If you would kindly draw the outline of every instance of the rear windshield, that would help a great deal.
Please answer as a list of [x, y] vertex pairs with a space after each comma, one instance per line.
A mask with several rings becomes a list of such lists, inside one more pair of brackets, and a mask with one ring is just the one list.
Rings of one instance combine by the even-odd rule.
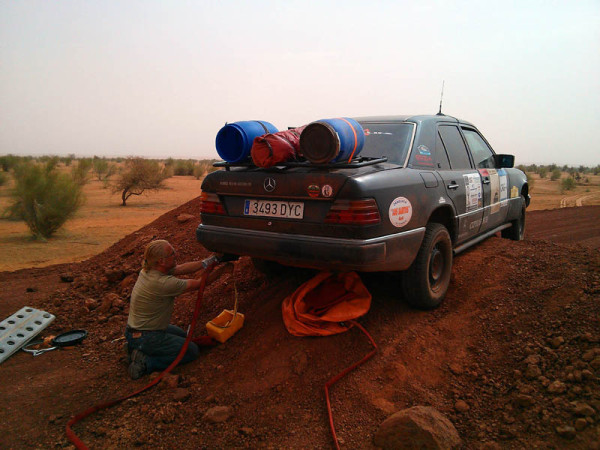
[[360, 123], [365, 133], [365, 144], [359, 156], [379, 157], [386, 156], [389, 162], [404, 165], [413, 134], [414, 124], [406, 123], [383, 123], [361, 122]]

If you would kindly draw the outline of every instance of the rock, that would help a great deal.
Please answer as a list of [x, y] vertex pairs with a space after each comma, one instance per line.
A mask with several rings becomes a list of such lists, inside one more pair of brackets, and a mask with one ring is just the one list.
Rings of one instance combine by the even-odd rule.
[[558, 435], [565, 439], [571, 440], [575, 438], [576, 434], [576, 429], [570, 426], [559, 426], [555, 429]]
[[62, 273], [64, 274], [60, 274], [60, 278], [61, 282], [70, 283], [74, 282], [74, 278], [72, 274], [68, 273]]
[[455, 375], [461, 375], [464, 371], [461, 365], [460, 365], [456, 363], [451, 363], [449, 366], [449, 370]]
[[207, 403], [211, 403], [216, 401], [216, 399], [214, 395], [212, 394], [210, 394], [203, 400]]
[[190, 220], [195, 218], [195, 216], [190, 214], [183, 213], [177, 216], [177, 221], [180, 223], [184, 223]]
[[466, 402], [462, 400], [458, 400], [455, 404], [454, 407], [456, 411], [463, 413], [463, 412], [467, 412], [470, 408], [470, 406]]
[[182, 388], [176, 388], [173, 394], [173, 401], [178, 402], [186, 402], [191, 396], [191, 394], [189, 390]]
[[595, 358], [589, 363], [590, 367], [591, 367], [596, 370], [599, 369], [600, 369], [600, 358]]
[[84, 304], [86, 308], [90, 311], [91, 311], [97, 308], [98, 304], [98, 302], [96, 299], [92, 298], [87, 298], [84, 300]]
[[125, 274], [123, 270], [105, 270], [104, 274], [109, 283], [116, 283], [121, 281], [125, 276]]
[[243, 427], [239, 429], [241, 435], [242, 434], [247, 436], [250, 436], [254, 434], [254, 432], [253, 428], [247, 427]]
[[122, 297], [129, 297], [138, 277], [138, 274], [134, 273], [133, 273], [124, 278], [119, 285], [119, 291]]
[[560, 381], [556, 380], [548, 386], [547, 390], [551, 393], [558, 393], [558, 394], [562, 393], [566, 391], [566, 385]]
[[227, 420], [231, 417], [232, 413], [232, 408], [227, 406], [216, 406], [211, 408], [204, 414], [203, 419], [208, 422], [217, 423], [223, 422]]
[[164, 389], [175, 389], [178, 387], [180, 380], [180, 376], [176, 374], [167, 373], [162, 379], [161, 382], [161, 387]]
[[583, 360], [588, 362], [593, 360], [596, 356], [600, 354], [600, 348], [594, 348], [584, 353], [582, 357]]
[[595, 414], [595, 410], [589, 405], [585, 403], [577, 403], [573, 411], [574, 414], [580, 416], [594, 416]]
[[529, 355], [524, 361], [525, 364], [530, 365], [538, 365], [542, 362], [542, 358], [540, 355], [536, 354], [531, 354], [533, 355]]
[[416, 406], [398, 412], [390, 416], [381, 424], [374, 437], [374, 444], [384, 449], [419, 449], [423, 448], [434, 449], [450, 449], [460, 445], [461, 441], [457, 431], [453, 424], [443, 415], [432, 407]]
[[101, 305], [97, 308], [98, 313], [104, 314], [108, 312], [111, 308], [114, 302], [120, 299], [118, 295], [114, 293], [108, 293], [103, 297]]
[[581, 431], [587, 427], [588, 423], [586, 419], [582, 418], [578, 418], [575, 422], [575, 428], [577, 431]]
[[536, 365], [531, 364], [527, 366], [527, 368], [525, 372], [525, 376], [526, 378], [531, 380], [539, 377], [542, 373], [540, 368]]
[[582, 371], [582, 377], [585, 379], [592, 379], [594, 378], [594, 374], [589, 370], [586, 369]]
[[514, 401], [514, 405], [518, 407], [522, 407], [523, 408], [531, 406], [534, 402], [533, 397], [528, 395], [523, 394], [519, 394], [515, 397]]
[[33, 287], [27, 287], [26, 290], [26, 292], [30, 293], [35, 292], [39, 291], [38, 290], [37, 288]]
[[560, 346], [564, 344], [565, 340], [562, 336], [558, 336], [558, 337], [553, 338], [550, 342], [551, 347], [555, 349], [559, 348]]
[[121, 298], [118, 298], [114, 300], [112, 304], [112, 307], [115, 307], [119, 309], [123, 309], [126, 305], [126, 301], [125, 303]]

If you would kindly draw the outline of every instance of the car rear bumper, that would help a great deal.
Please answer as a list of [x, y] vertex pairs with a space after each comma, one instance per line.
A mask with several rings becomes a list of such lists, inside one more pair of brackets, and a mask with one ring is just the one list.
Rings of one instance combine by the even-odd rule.
[[288, 265], [328, 270], [357, 271], [388, 271], [405, 270], [411, 265], [418, 252], [425, 232], [425, 228], [419, 228], [391, 235], [369, 239], [346, 239], [327, 237], [285, 234], [281, 233], [229, 228], [211, 225], [200, 224], [196, 231], [197, 240], [210, 251], [247, 256], [276, 261]]

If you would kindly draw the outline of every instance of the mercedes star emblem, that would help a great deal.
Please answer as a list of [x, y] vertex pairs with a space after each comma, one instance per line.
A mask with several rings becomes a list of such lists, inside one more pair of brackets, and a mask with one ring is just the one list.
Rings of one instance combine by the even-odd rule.
[[271, 192], [275, 189], [276, 185], [276, 183], [274, 179], [272, 178], [267, 178], [264, 180], [264, 184], [263, 184], [265, 191], [270, 192]]

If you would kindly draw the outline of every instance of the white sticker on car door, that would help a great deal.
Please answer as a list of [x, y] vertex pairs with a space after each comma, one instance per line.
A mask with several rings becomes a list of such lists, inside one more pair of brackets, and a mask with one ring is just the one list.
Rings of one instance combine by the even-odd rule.
[[463, 174], [465, 184], [466, 194], [466, 213], [477, 209], [482, 206], [482, 189], [480, 177], [479, 173], [470, 173], [468, 174]]

